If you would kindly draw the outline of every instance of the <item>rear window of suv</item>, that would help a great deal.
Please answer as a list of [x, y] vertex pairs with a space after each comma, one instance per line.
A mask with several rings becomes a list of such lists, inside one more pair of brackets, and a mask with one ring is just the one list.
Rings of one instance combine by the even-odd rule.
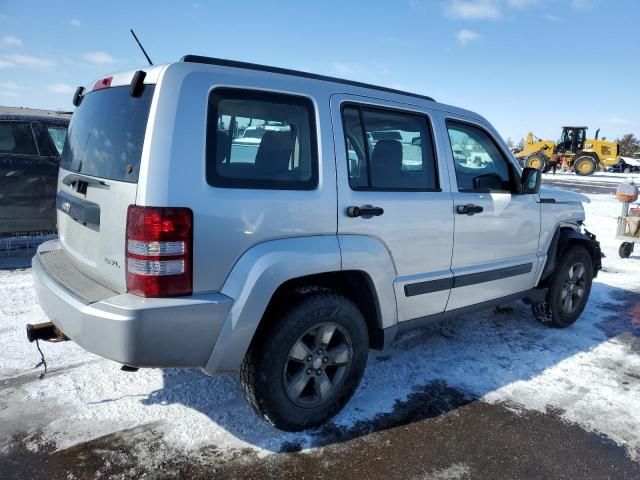
[[311, 100], [305, 97], [275, 93], [225, 88], [219, 88], [212, 91], [209, 98], [207, 137], [206, 176], [208, 184], [216, 187], [296, 190], [311, 190], [316, 188], [318, 181], [318, 168], [314, 108]]
[[98, 90], [85, 95], [80, 105], [73, 114], [61, 159], [61, 168], [91, 176], [129, 182], [137, 182], [145, 133], [154, 89], [154, 85], [146, 85], [140, 97], [132, 97], [129, 93], [129, 85]]

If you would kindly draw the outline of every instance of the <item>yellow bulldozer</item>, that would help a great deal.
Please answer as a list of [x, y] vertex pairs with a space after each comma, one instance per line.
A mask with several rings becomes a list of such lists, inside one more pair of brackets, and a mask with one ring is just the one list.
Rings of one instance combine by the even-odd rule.
[[529, 132], [524, 142], [523, 148], [515, 153], [516, 158], [523, 162], [526, 167], [536, 168], [545, 172], [552, 168], [553, 162], [561, 169], [567, 171], [573, 171], [578, 175], [590, 175], [596, 171], [616, 164], [620, 162], [618, 143], [604, 139], [599, 139], [599, 128], [596, 132], [595, 139], [586, 139], [588, 127], [564, 126], [560, 139], [556, 142], [541, 139]]

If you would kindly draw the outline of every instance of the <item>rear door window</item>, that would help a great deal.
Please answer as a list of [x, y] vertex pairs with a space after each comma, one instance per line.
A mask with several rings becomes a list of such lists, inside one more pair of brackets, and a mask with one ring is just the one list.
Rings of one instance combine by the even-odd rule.
[[48, 125], [47, 130], [59, 156], [62, 154], [63, 149], [66, 138], [67, 132], [67, 128], [62, 126], [58, 126]]
[[349, 177], [349, 184], [353, 190], [434, 191], [438, 189], [436, 160], [430, 123], [426, 117], [418, 114], [356, 105], [346, 105], [342, 111], [343, 125], [345, 132]]
[[141, 156], [154, 86], [146, 84], [140, 97], [132, 97], [129, 93], [129, 85], [96, 90], [85, 95], [80, 105], [73, 114], [61, 159], [61, 168], [97, 177], [129, 182], [137, 182], [138, 178]]
[[207, 135], [207, 161], [206, 172], [207, 182], [213, 186], [233, 188], [294, 189], [310, 190], [317, 186], [318, 177], [317, 146], [313, 104], [308, 98], [296, 96], [234, 89], [216, 89], [210, 94]]
[[26, 155], [38, 155], [38, 152], [30, 122], [0, 122], [0, 153]]

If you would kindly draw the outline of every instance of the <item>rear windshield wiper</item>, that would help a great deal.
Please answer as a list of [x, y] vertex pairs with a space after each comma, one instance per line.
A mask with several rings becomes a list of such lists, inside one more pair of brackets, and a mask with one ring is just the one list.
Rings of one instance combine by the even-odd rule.
[[65, 176], [61, 182], [65, 185], [70, 186], [77, 182], [83, 182], [89, 185], [99, 188], [110, 189], [109, 185], [103, 181], [89, 176], [82, 175], [82, 174], [73, 173]]

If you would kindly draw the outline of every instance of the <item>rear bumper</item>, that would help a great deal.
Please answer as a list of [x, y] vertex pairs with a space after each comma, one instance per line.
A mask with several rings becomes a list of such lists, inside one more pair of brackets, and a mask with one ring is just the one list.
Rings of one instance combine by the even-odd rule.
[[[103, 357], [128, 365], [139, 367], [205, 367], [233, 302], [229, 297], [218, 293], [172, 298], [144, 298], [129, 294], [119, 294], [88, 305], [55, 280], [47, 271], [36, 254], [32, 260], [34, 282], [40, 305], [49, 318], [65, 335], [85, 349]], [[57, 241], [42, 243], [37, 252], [60, 248]]]

